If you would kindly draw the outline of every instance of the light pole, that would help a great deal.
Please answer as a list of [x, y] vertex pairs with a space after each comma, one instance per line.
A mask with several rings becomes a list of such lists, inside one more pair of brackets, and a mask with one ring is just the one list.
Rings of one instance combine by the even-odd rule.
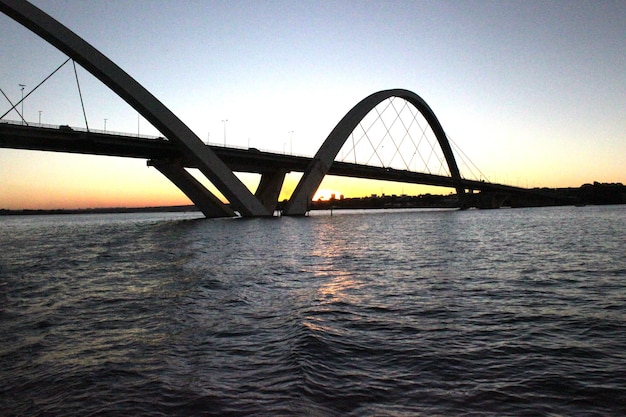
[[226, 147], [226, 122], [228, 122], [228, 119], [223, 119], [222, 121], [223, 125], [223, 129], [224, 143], [224, 147]]
[[24, 102], [23, 104], [24, 96], [24, 89], [26, 85], [24, 84], [18, 84], [21, 89], [21, 112], [22, 126], [25, 122], [24, 113]]
[[41, 128], [41, 117], [42, 111], [40, 110], [38, 111], [39, 115], [39, 125]]
[[107, 130], [107, 120], [109, 119], [105, 118], [104, 119], [104, 132], [108, 131]]
[[292, 130], [288, 132], [290, 135], [290, 155], [293, 155], [293, 146], [292, 148], [293, 142], [292, 144], [293, 140], [294, 131]]

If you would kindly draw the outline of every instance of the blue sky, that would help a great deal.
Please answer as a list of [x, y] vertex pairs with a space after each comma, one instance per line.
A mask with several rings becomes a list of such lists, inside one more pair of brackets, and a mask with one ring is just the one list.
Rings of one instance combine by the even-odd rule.
[[[625, 182], [626, 157], [626, 3], [619, 1], [239, 1], [45, 1], [33, 2], [103, 52], [147, 88], [204, 140], [224, 142], [224, 118], [227, 144], [279, 151], [291, 146], [294, 153], [312, 156], [341, 117], [357, 102], [374, 91], [391, 88], [406, 88], [422, 96], [436, 113], [448, 135], [491, 180], [525, 186], [577, 186], [590, 181]], [[45, 189], [57, 206], [72, 205], [71, 196], [88, 190], [107, 200], [123, 194], [118, 185], [123, 179], [128, 193], [154, 193], [180, 199], [180, 195], [155, 170], [144, 167], [146, 162], [1, 149], [0, 154], [0, 207], [43, 204], [33, 196]], [[64, 55], [4, 15], [0, 16], [1, 55], [0, 88], [14, 100], [20, 97], [19, 83], [27, 84], [26, 92], [64, 61]], [[73, 70], [68, 64], [24, 104], [27, 120], [37, 122], [40, 110], [43, 123], [84, 126]], [[137, 113], [84, 71], [78, 71], [90, 128], [103, 129], [105, 117], [109, 131], [137, 132]], [[157, 133], [143, 120], [138, 121], [141, 133]], [[29, 197], [9, 201], [9, 194]], [[1, 102], [2, 113], [11, 106]], [[63, 193], [65, 200], [53, 199]], [[6, 118], [18, 119], [14, 112]]]

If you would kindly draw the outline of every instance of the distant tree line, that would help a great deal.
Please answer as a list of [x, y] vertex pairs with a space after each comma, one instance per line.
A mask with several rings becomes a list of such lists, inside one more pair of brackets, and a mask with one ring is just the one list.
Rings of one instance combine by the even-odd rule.
[[[626, 204], [626, 187], [620, 183], [603, 183], [595, 182], [591, 184], [585, 184], [578, 188], [535, 188], [536, 193], [503, 194], [498, 201], [498, 205], [510, 207], [532, 207], [566, 205], [589, 205]], [[425, 194], [416, 196], [400, 195], [374, 195], [368, 197], [348, 198], [341, 196], [337, 198], [333, 197], [327, 200], [319, 200], [311, 202], [311, 209], [315, 210], [332, 209], [372, 209], [395, 208], [453, 208], [459, 206], [457, 194], [441, 195]], [[476, 193], [472, 195], [478, 202], [481, 196], [490, 193]], [[476, 207], [481, 207], [480, 204], [475, 204]]]
[[[502, 195], [498, 198], [486, 198], [482, 200], [496, 201], [498, 206], [513, 207], [532, 207], [566, 205], [593, 205], [626, 204], [626, 186], [620, 183], [603, 183], [595, 182], [591, 184], [585, 184], [578, 188], [534, 188], [538, 193], [529, 193], [506, 195]], [[402, 195], [372, 195], [366, 197], [348, 198], [334, 196], [327, 200], [312, 201], [311, 210], [346, 209], [374, 209], [397, 208], [454, 208], [459, 206], [457, 194], [440, 195], [428, 194], [414, 196]], [[192, 205], [179, 206], [152, 207], [140, 208], [102, 208], [80, 209], [60, 209], [44, 210], [32, 209], [16, 210], [0, 209], [0, 215], [81, 214], [116, 213], [155, 212], [172, 212], [197, 211], [196, 207]], [[489, 193], [476, 193], [471, 195], [479, 200]], [[287, 201], [279, 202], [278, 209], [282, 210]], [[496, 208], [492, 205], [485, 204], [482, 208]], [[478, 203], [475, 207], [482, 207]]]

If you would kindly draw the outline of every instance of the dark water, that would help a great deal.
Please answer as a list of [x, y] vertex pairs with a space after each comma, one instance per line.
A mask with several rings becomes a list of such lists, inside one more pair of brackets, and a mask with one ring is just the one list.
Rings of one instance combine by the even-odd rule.
[[617, 416], [626, 414], [626, 206], [479, 211], [386, 211], [316, 216], [307, 218], [202, 220], [188, 214], [21, 217], [0, 217], [0, 416], [185, 416], [189, 415], [330, 416], [450, 416], [544, 415], [549, 416]]

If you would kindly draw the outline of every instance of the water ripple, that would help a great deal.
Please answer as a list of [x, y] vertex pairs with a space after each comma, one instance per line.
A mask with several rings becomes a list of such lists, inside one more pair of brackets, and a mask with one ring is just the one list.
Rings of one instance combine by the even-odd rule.
[[0, 220], [0, 406], [5, 416], [84, 415], [186, 416], [191, 415], [355, 416], [372, 415], [487, 416], [516, 415], [623, 415], [626, 410], [626, 263], [622, 230], [626, 229], [624, 207], [575, 208], [454, 212], [392, 212], [297, 219], [200, 221], [189, 215], [75, 216]]

